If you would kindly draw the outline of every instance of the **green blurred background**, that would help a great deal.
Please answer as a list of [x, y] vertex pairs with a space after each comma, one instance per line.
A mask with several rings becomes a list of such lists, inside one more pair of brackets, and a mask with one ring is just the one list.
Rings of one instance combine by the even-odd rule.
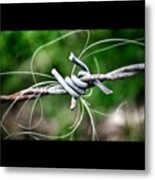
[[[115, 92], [111, 95], [107, 96], [101, 92], [98, 88], [93, 88], [93, 93], [87, 100], [95, 110], [109, 114], [114, 113], [122, 102], [127, 102], [116, 115], [116, 117], [100, 115], [92, 111], [99, 138], [101, 140], [133, 140], [135, 141], [144, 140], [144, 74], [140, 74], [127, 79], [108, 82], [104, 83]], [[106, 39], [111, 39], [122, 38], [136, 40], [144, 37], [144, 29], [107, 29], [105, 30], [99, 30], [79, 31], [63, 39], [40, 50], [37, 54], [34, 61], [34, 71], [44, 73], [50, 75], [52, 68], [56, 68], [63, 76], [70, 75], [73, 65], [68, 59], [70, 52], [74, 52], [78, 57], [85, 45], [89, 34], [90, 36], [87, 46], [95, 42]], [[51, 30], [46, 31], [5, 31], [1, 32], [1, 72], [14, 71], [31, 71], [30, 65], [33, 54], [37, 48], [51, 41], [61, 37], [65, 34], [72, 31], [67, 30]], [[101, 73], [105, 73], [114, 69], [131, 64], [144, 62], [144, 46], [138, 45], [134, 43], [129, 43], [100, 52], [87, 57], [87, 55], [102, 48], [105, 48], [120, 42], [114, 41], [100, 44], [86, 51], [81, 58], [89, 67], [92, 73], [97, 73], [98, 69], [95, 60], [97, 60], [99, 69]], [[48, 135], [62, 135], [70, 131], [69, 127], [74, 123], [77, 113], [77, 108], [73, 111], [69, 110], [70, 102], [70, 95], [61, 95], [59, 96], [45, 96], [40, 98], [43, 108], [43, 119], [41, 122], [33, 131]], [[24, 130], [19, 125], [27, 127], [34, 102], [33, 100], [27, 102], [20, 114], [18, 114], [24, 102], [16, 103], [11, 109], [5, 119], [4, 124], [9, 133], [16, 133]], [[1, 76], [1, 94], [10, 94], [28, 87], [34, 84], [32, 75], [18, 74]], [[87, 113], [85, 112], [82, 123], [81, 124], [73, 135], [63, 139], [64, 140], [91, 140], [90, 123]], [[38, 102], [33, 113], [32, 120], [32, 124], [36, 124], [39, 120], [40, 116], [40, 104]], [[1, 103], [1, 118], [11, 103]], [[37, 82], [49, 80], [48, 78], [36, 76]], [[24, 135], [16, 137], [18, 139], [32, 139]], [[7, 135], [2, 129], [2, 139]], [[144, 39], [142, 39], [138, 42], [144, 43]], [[122, 120], [116, 120], [117, 118]]]

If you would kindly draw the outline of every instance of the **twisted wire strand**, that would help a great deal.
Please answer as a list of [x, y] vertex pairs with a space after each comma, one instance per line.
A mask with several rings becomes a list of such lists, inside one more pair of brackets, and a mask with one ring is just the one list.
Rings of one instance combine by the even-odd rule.
[[[67, 76], [65, 79], [60, 75], [63, 82], [65, 82], [73, 92], [77, 94], [74, 97], [73, 94], [68, 92], [62, 85], [62, 83], [57, 80], [59, 82], [53, 86], [47, 88], [46, 86], [38, 87], [32, 86], [28, 88], [12, 94], [8, 95], [0, 95], [0, 100], [1, 102], [12, 101], [16, 100], [20, 101], [24, 100], [37, 98], [37, 94], [41, 94], [41, 96], [46, 95], [60, 95], [69, 93], [72, 96], [71, 105], [73, 109], [76, 105], [76, 101], [79, 96], [85, 94], [82, 92], [85, 92], [87, 88], [89, 88], [93, 86], [99, 86], [99, 83], [95, 84], [95, 80], [99, 80], [100, 82], [105, 81], [111, 81], [124, 79], [132, 76], [145, 71], [145, 64], [143, 63], [138, 63], [140, 64], [127, 65], [104, 74], [90, 74], [86, 69], [82, 68], [82, 70], [78, 72], [78, 75], [72, 75], [72, 76], [67, 78]], [[101, 82], [101, 85], [100, 89], [104, 87], [104, 86]], [[56, 70], [52, 70], [52, 74], [54, 71], [57, 72]], [[103, 92], [105, 93], [105, 89]]]

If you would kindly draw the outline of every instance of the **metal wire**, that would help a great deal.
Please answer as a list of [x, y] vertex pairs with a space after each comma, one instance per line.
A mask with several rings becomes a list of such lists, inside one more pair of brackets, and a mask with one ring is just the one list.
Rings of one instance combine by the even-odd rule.
[[[77, 76], [75, 75], [71, 76], [71, 79], [76, 87], [76, 89], [79, 87], [84, 90], [91, 87], [95, 85], [95, 80], [104, 81], [112, 81], [125, 79], [135, 75], [141, 73], [145, 71], [145, 64], [143, 63], [138, 63], [140, 64], [135, 64], [121, 67], [110, 72], [103, 74], [91, 74], [87, 72], [82, 70], [80, 71], [79, 72]], [[20, 101], [28, 99], [32, 99], [37, 98], [37, 94], [41, 94], [41, 96], [46, 95], [57, 95], [64, 94], [68, 93], [58, 81], [55, 85], [47, 88], [46, 86], [44, 87], [36, 87], [39, 85], [34, 85], [26, 89], [22, 90], [19, 91], [9, 95], [0, 95], [0, 98], [1, 102], [12, 101], [16, 100]], [[72, 107], [73, 109], [76, 105], [76, 99], [72, 97], [71, 109]], [[42, 83], [38, 83], [41, 85], [47, 84], [47, 82], [40, 82]], [[78, 94], [83, 94], [83, 91], [78, 92]]]
[[[84, 94], [86, 89], [87, 89], [88, 85], [88, 83], [81, 80], [80, 78], [84, 77], [85, 76], [91, 75], [90, 71], [87, 65], [79, 59], [71, 52], [70, 57], [69, 55], [69, 60], [79, 66], [79, 67], [83, 70], [79, 71], [78, 75], [71, 75], [71, 77], [66, 76], [68, 77], [63, 78], [60, 74], [56, 69], [52, 69], [51, 73], [57, 80], [60, 84], [72, 97], [71, 106], [71, 107], [69, 108], [74, 109], [76, 105], [76, 101], [80, 96]], [[97, 86], [101, 91], [107, 95], [112, 93], [112, 90], [111, 90], [105, 86], [105, 85], [98, 80], [93, 80], [92, 82], [94, 86]]]

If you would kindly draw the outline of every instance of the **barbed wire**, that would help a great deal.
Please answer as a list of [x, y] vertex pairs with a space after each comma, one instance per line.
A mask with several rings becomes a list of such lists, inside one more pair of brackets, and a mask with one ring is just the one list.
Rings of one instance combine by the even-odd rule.
[[108, 81], [119, 80], [127, 78], [137, 74], [141, 72], [144, 72], [145, 66], [145, 64], [143, 63], [136, 64], [125, 66], [104, 74], [91, 74], [86, 64], [85, 64], [72, 53], [71, 53], [69, 57], [70, 60], [77, 65], [83, 70], [79, 71], [78, 75], [71, 75], [71, 77], [67, 77], [63, 78], [56, 69], [52, 69], [52, 71], [51, 72], [58, 82], [58, 84], [52, 86], [34, 87], [30, 87], [26, 89], [19, 91], [9, 95], [1, 95], [0, 97], [0, 101], [3, 102], [13, 101], [15, 100], [20, 101], [30, 99], [34, 99], [38, 97], [38, 93], [40, 96], [47, 95], [53, 95], [70, 94], [72, 97], [71, 105], [70, 109], [74, 109], [76, 105], [76, 100], [85, 93], [86, 89], [91, 88], [96, 85], [100, 90], [107, 95], [112, 93], [114, 92], [103, 84], [104, 81]]

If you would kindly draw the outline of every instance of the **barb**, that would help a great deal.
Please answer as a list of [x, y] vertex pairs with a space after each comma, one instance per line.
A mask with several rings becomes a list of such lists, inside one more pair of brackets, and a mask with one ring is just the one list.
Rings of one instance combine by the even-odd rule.
[[130, 65], [128, 66], [122, 67], [118, 69], [112, 71], [105, 74], [90, 74], [88, 67], [81, 61], [72, 53], [71, 54], [69, 58], [73, 63], [75, 63], [81, 67], [84, 71], [80, 71], [76, 77], [76, 75], [72, 75], [70, 79], [70, 77], [62, 78], [62, 76], [54, 69], [53, 68], [52, 73], [56, 78], [60, 84], [50, 87], [31, 87], [9, 95], [1, 95], [0, 98], [1, 102], [14, 101], [19, 96], [18, 101], [20, 101], [28, 99], [34, 99], [38, 97], [38, 93], [40, 96], [47, 95], [56, 95], [67, 94], [69, 93], [72, 97], [71, 109], [74, 109], [76, 105], [76, 99], [82, 95], [83, 95], [86, 89], [95, 86], [99, 87], [106, 95], [112, 93], [112, 90], [108, 89], [105, 85], [100, 82], [103, 81], [110, 81], [124, 79], [132, 76], [144, 71], [145, 67], [144, 63]]
[[[84, 83], [79, 79], [78, 81], [78, 78], [88, 76], [86, 75], [91, 75], [90, 71], [87, 65], [79, 59], [71, 52], [70, 56], [69, 57], [70, 60], [77, 65], [83, 69], [83, 70], [78, 73], [78, 77], [77, 79], [75, 75], [73, 76], [72, 74], [72, 81], [70, 80], [69, 86], [70, 84], [73, 89], [74, 90], [80, 94], [78, 95], [83, 95], [85, 91], [82, 91], [82, 90], [86, 90], [86, 89], [88, 86], [88, 84], [84, 85], [86, 86], [84, 87], [81, 85], [80, 84]], [[93, 85], [98, 87], [101, 91], [107, 95], [113, 93], [113, 91], [108, 88], [98, 80], [93, 80], [92, 83]], [[72, 97], [70, 109], [73, 110], [76, 106], [76, 100], [77, 96], [76, 98], [75, 96], [71, 94]], [[81, 93], [79, 92], [81, 91], [83, 92]], [[80, 88], [80, 91], [78, 90]], [[76, 88], [78, 87], [78, 89]]]

